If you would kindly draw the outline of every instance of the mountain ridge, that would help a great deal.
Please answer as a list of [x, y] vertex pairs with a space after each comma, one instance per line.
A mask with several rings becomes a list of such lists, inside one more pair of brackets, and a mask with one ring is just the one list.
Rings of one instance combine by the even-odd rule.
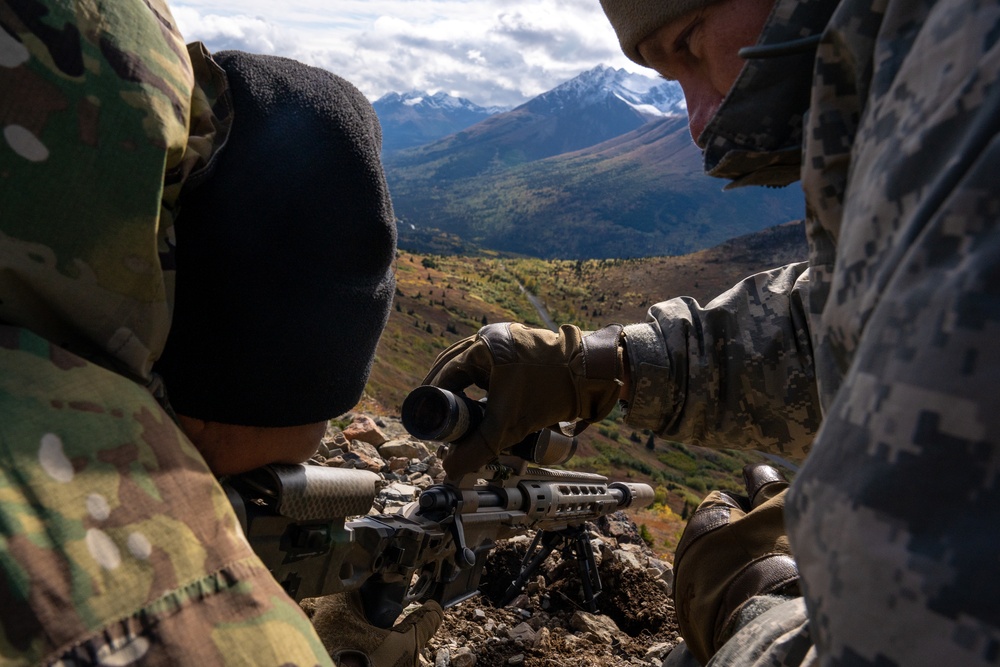
[[744, 188], [722, 193], [723, 182], [702, 174], [702, 155], [690, 139], [685, 118], [665, 117], [602, 142], [574, 151], [503, 168], [490, 168], [477, 173], [465, 166], [454, 167], [467, 175], [445, 180], [415, 169], [391, 169], [387, 172], [400, 225], [400, 247], [428, 251], [427, 242], [445, 232], [482, 247], [515, 254], [547, 258], [592, 259], [684, 254], [717, 244], [727, 239], [801, 217], [801, 194], [795, 189]]
[[422, 252], [475, 247], [526, 256], [575, 259], [650, 256], [687, 253], [802, 216], [801, 194], [794, 189], [743, 188], [723, 194], [724, 183], [704, 175], [700, 151], [691, 141], [682, 111], [684, 99], [676, 83], [598, 66], [507, 112], [494, 114], [457, 132], [419, 146], [382, 155], [400, 229], [399, 247]]
[[411, 91], [404, 93], [388, 93], [372, 103], [382, 127], [384, 154], [424, 144], [459, 131], [491, 116], [510, 109], [499, 107], [481, 107], [464, 98], [452, 96], [440, 91], [432, 95], [422, 91]]
[[387, 170], [394, 171], [414, 167], [438, 180], [454, 180], [582, 149], [637, 129], [653, 117], [647, 108], [673, 108], [684, 97], [668, 82], [652, 85], [646, 91], [636, 90], [640, 79], [654, 80], [608, 67], [603, 69], [599, 67], [588, 71], [505, 113], [492, 115], [473, 125], [424, 145], [383, 155]]

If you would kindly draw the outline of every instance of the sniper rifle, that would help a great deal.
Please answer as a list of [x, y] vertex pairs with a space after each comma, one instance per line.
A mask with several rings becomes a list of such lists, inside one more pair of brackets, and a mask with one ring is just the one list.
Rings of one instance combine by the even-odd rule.
[[[359, 589], [367, 619], [378, 627], [390, 628], [408, 604], [434, 599], [446, 609], [477, 594], [487, 556], [499, 540], [537, 530], [536, 537], [524, 560], [521, 575], [509, 586], [503, 603], [511, 601], [553, 549], [560, 546], [576, 553], [586, 602], [594, 611], [601, 584], [584, 523], [625, 508], [648, 507], [654, 498], [649, 484], [612, 482], [602, 475], [541, 467], [565, 462], [575, 450], [575, 440], [548, 428], [527, 438], [480, 471], [427, 488], [399, 513], [368, 514], [383, 480], [373, 472], [308, 465], [271, 465], [223, 480], [223, 485], [252, 548], [291, 597], [297, 600]], [[403, 404], [403, 424], [420, 439], [449, 441], [461, 436], [482, 415], [482, 404], [434, 387], [418, 387]]]

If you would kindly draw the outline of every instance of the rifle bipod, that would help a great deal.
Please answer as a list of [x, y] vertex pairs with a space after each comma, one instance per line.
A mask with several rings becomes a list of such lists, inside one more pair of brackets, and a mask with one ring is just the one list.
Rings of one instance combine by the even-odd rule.
[[522, 561], [520, 574], [507, 589], [499, 606], [506, 606], [517, 597], [529, 579], [533, 577], [540, 566], [554, 549], [559, 547], [565, 556], [570, 555], [577, 561], [583, 590], [584, 602], [591, 613], [598, 611], [596, 597], [601, 593], [602, 587], [593, 548], [587, 531], [582, 524], [554, 531], [541, 530], [537, 532]]

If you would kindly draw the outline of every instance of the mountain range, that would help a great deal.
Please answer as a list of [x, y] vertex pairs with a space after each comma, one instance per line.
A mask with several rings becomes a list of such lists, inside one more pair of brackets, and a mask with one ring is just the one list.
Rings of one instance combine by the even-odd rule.
[[[420, 252], [468, 252], [478, 249], [538, 257], [571, 259], [650, 256], [688, 253], [801, 216], [801, 193], [796, 189], [743, 188], [734, 192], [721, 193], [724, 183], [703, 175], [701, 154], [688, 135], [683, 94], [677, 83], [600, 65], [509, 111], [495, 112], [443, 95], [386, 96], [373, 103], [384, 128], [383, 160], [400, 228], [400, 247]], [[414, 128], [420, 127], [425, 138], [472, 121], [469, 125], [419, 145], [401, 149], [391, 148], [414, 140]]]
[[430, 95], [421, 91], [412, 91], [405, 93], [388, 93], [372, 103], [383, 129], [383, 151], [387, 153], [424, 144], [461, 130], [496, 114], [510, 110], [506, 107], [481, 107], [464, 98], [454, 97], [442, 92]]

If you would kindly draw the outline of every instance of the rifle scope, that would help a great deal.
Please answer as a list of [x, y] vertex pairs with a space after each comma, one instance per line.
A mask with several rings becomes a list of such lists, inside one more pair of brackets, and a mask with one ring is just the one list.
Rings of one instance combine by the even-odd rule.
[[[411, 391], [404, 400], [401, 409], [401, 420], [408, 432], [419, 439], [443, 442], [455, 442], [477, 427], [484, 417], [486, 409], [486, 399], [476, 401], [462, 394], [449, 391], [433, 385], [422, 385]], [[531, 434], [507, 450], [511, 455], [542, 465], [559, 465], [569, 460], [575, 454], [578, 438], [547, 428]]]

